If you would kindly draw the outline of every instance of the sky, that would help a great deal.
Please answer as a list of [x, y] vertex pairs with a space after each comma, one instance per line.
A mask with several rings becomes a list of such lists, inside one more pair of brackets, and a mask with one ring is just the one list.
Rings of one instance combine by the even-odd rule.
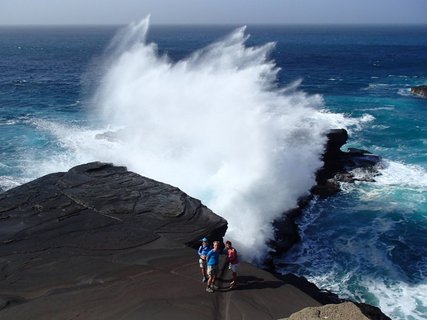
[[86, 25], [90, 24], [101, 25], [127, 24], [133, 21], [137, 21], [151, 13], [152, 24], [427, 24], [427, 0], [253, 0], [81, 0], [0, 0], [0, 25]]

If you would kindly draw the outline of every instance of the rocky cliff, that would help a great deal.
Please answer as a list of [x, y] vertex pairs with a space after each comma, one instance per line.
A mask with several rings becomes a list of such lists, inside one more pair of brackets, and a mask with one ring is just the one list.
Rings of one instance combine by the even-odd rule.
[[[151, 319], [272, 319], [285, 318], [306, 307], [317, 307], [334, 301], [304, 280], [297, 277], [279, 277], [244, 262], [239, 270], [239, 286], [232, 290], [228, 289], [231, 276], [224, 267], [220, 273], [219, 289], [214, 293], [207, 293], [201, 275], [194, 247], [202, 236], [222, 240], [228, 223], [200, 203], [176, 188], [138, 175], [120, 167], [96, 162], [76, 167], [64, 173], [51, 174], [16, 188], [0, 194], [0, 319]], [[220, 265], [225, 266], [223, 257]]]
[[227, 222], [194, 199], [174, 187], [142, 177], [123, 168], [101, 163], [92, 163], [76, 167], [65, 173], [55, 173], [0, 194], [0, 318], [13, 320], [26, 319], [202, 319], [228, 319], [232, 318], [261, 319], [278, 319], [309, 306], [320, 306], [319, 302], [294, 286], [276, 278], [271, 274], [243, 262], [240, 270], [239, 287], [231, 292], [227, 290], [231, 276], [225, 272], [221, 276], [220, 291], [213, 294], [207, 293], [202, 282], [196, 251], [187, 246], [196, 244], [202, 236], [221, 240], [226, 230]]

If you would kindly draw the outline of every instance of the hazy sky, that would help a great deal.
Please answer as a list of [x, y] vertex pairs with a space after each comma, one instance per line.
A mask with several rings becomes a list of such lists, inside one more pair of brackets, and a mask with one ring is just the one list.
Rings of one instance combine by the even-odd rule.
[[0, 0], [0, 25], [76, 24], [126, 24], [151, 14], [151, 23], [156, 24], [265, 24], [271, 23], [276, 24], [349, 24], [427, 24], [427, 0], [257, 0], [109, 0]]

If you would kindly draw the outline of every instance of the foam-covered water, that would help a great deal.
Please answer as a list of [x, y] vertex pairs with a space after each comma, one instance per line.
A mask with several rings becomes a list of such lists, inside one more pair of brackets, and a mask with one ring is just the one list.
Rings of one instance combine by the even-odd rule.
[[[116, 28], [0, 28], [0, 188], [8, 189], [47, 173], [67, 170], [73, 165], [95, 160], [108, 161], [126, 165], [132, 170], [156, 179], [178, 186], [191, 195], [200, 198], [216, 212], [226, 217], [230, 224], [228, 235], [248, 259], [258, 259], [269, 249], [263, 242], [271, 237], [271, 220], [296, 202], [298, 196], [307, 192], [313, 182], [313, 173], [320, 164], [318, 157], [322, 150], [322, 133], [329, 128], [346, 127], [350, 133], [349, 146], [363, 148], [379, 154], [385, 158], [373, 183], [343, 184], [344, 192], [330, 199], [314, 201], [301, 221], [302, 243], [276, 262], [283, 272], [294, 272], [307, 277], [318, 285], [354, 299], [380, 306], [392, 319], [423, 319], [427, 317], [425, 290], [427, 269], [426, 170], [426, 100], [411, 96], [409, 87], [427, 82], [426, 28], [255, 27], [233, 29], [229, 27], [155, 27], [149, 31], [147, 20], [121, 30], [110, 44]], [[358, 169], [354, 174], [364, 176], [372, 174]]]
[[[199, 198], [213, 210], [227, 219], [229, 225], [227, 236], [238, 244], [242, 253], [250, 260], [260, 260], [269, 249], [266, 244], [273, 234], [271, 222], [285, 211], [295, 206], [298, 198], [306, 193], [314, 183], [314, 173], [321, 165], [319, 157], [323, 150], [324, 134], [329, 128], [344, 125], [345, 117], [322, 111], [323, 101], [318, 95], [310, 96], [298, 90], [298, 86], [277, 87], [276, 75], [279, 70], [274, 62], [268, 58], [274, 42], [255, 47], [245, 46], [248, 37], [244, 28], [237, 29], [223, 39], [193, 53], [185, 59], [173, 62], [165, 55], [158, 54], [157, 44], [147, 42], [148, 18], [123, 30], [111, 43], [104, 58], [106, 71], [94, 96], [95, 113], [100, 115], [101, 123], [97, 130], [41, 120], [34, 121], [34, 125], [54, 136], [65, 151], [43, 163], [43, 170], [64, 169], [72, 164], [97, 159], [127, 166], [130, 170], [179, 187], [191, 195]], [[348, 119], [348, 123], [353, 125], [366, 120]]]

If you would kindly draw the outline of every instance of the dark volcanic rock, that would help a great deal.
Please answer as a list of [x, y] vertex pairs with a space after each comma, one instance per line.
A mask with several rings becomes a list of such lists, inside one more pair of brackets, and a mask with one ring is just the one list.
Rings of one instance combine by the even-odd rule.
[[[378, 173], [374, 166], [381, 162], [381, 157], [365, 150], [353, 148], [349, 148], [347, 152], [342, 152], [341, 147], [347, 142], [348, 136], [346, 129], [333, 129], [327, 135], [328, 139], [322, 159], [324, 163], [323, 167], [316, 172], [316, 185], [312, 188], [311, 193], [323, 197], [327, 197], [340, 191], [340, 182], [353, 182], [356, 180], [373, 181], [371, 177]], [[357, 168], [362, 168], [366, 170], [371, 170], [370, 174], [363, 178], [356, 178], [350, 171]]]
[[[340, 182], [347, 182], [351, 183], [357, 180], [372, 181], [370, 177], [375, 176], [378, 172], [375, 166], [380, 163], [382, 158], [365, 150], [353, 148], [349, 148], [347, 152], [342, 152], [341, 147], [347, 142], [348, 136], [347, 130], [341, 129], [336, 129], [330, 131], [327, 135], [328, 139], [322, 159], [324, 163], [323, 167], [316, 172], [316, 184], [311, 190], [310, 195], [299, 199], [297, 207], [284, 213], [282, 218], [274, 221], [275, 233], [274, 239], [270, 244], [275, 250], [265, 264], [266, 269], [274, 273], [276, 272], [275, 258], [280, 257], [290, 249], [295, 244], [300, 241], [297, 220], [303, 213], [304, 209], [310, 205], [315, 196], [326, 197], [332, 196], [341, 190]], [[345, 303], [349, 300], [341, 299], [337, 295], [327, 291], [321, 290], [304, 278], [290, 274], [285, 275], [276, 275], [281, 279], [288, 283], [293, 285], [323, 304], [334, 304]], [[379, 308], [366, 304], [351, 302], [358, 306], [362, 314], [370, 319], [381, 320], [389, 320], [390, 318], [383, 314]], [[370, 173], [367, 178], [356, 178], [350, 171], [357, 168], [362, 168]], [[303, 319], [307, 316], [306, 312], [294, 317], [297, 319]], [[341, 319], [352, 319], [353, 315], [350, 313]], [[317, 315], [320, 315], [320, 311], [314, 307], [310, 312], [314, 310]], [[343, 308], [339, 307], [340, 312], [346, 312], [346, 307]]]
[[129, 172], [123, 167], [116, 167], [109, 164], [91, 163], [73, 168], [66, 173], [57, 173], [46, 176], [14, 189], [0, 195], [0, 217], [3, 221], [0, 225], [0, 242], [9, 245], [0, 247], [0, 255], [6, 250], [10, 251], [12, 246], [14, 252], [44, 250], [48, 248], [56, 248], [65, 246], [85, 250], [115, 250], [134, 247], [154, 241], [163, 237], [181, 243], [197, 243], [200, 237], [208, 236], [214, 239], [222, 239], [227, 227], [227, 222], [202, 205], [200, 201], [190, 197], [174, 187]]
[[221, 241], [227, 227], [226, 221], [192, 198], [174, 187], [129, 172], [124, 168], [101, 163], [90, 163], [73, 168], [65, 173], [55, 173], [0, 194], [0, 319], [10, 320], [33, 319], [151, 319], [277, 319], [286, 317], [306, 307], [316, 307], [326, 303], [337, 302], [333, 295], [320, 291], [313, 285], [296, 277], [277, 276], [242, 262], [239, 271], [239, 285], [235, 290], [227, 290], [231, 279], [223, 257], [221, 258], [220, 289], [213, 294], [206, 293], [195, 251], [187, 246], [196, 246], [203, 235]]
[[[381, 157], [364, 150], [349, 147], [348, 152], [344, 152], [340, 149], [347, 142], [348, 134], [345, 129], [333, 129], [327, 135], [327, 141], [322, 159], [324, 163], [323, 167], [319, 169], [316, 175], [316, 185], [312, 187], [310, 195], [299, 199], [297, 207], [284, 213], [282, 218], [275, 220], [273, 223], [275, 230], [274, 240], [270, 244], [275, 250], [273, 256], [280, 256], [290, 249], [294, 244], [300, 241], [300, 237], [298, 233], [298, 226], [296, 221], [303, 211], [311, 202], [315, 195], [324, 198], [337, 194], [341, 189], [340, 182], [352, 182], [363, 179], [360, 177], [356, 178], [350, 171], [357, 168], [361, 168], [370, 173], [362, 180], [369, 181], [378, 173], [375, 166], [381, 161]], [[267, 261], [266, 265], [272, 271], [274, 271], [274, 265], [271, 261]]]
[[322, 157], [324, 164], [322, 168], [318, 171], [316, 175], [316, 179], [317, 185], [325, 184], [327, 180], [333, 177], [336, 173], [344, 170], [344, 164], [342, 160], [344, 153], [340, 148], [346, 143], [348, 138], [348, 132], [344, 129], [335, 129], [330, 131], [327, 135], [327, 142], [325, 147], [325, 151]]
[[65, 173], [55, 173], [0, 194], [0, 319], [12, 320], [29, 319], [151, 319], [276, 319], [286, 317], [306, 307], [322, 305], [320, 303], [293, 285], [281, 280], [269, 273], [242, 262], [239, 271], [239, 286], [230, 292], [227, 288], [232, 277], [226, 271], [223, 257], [220, 265], [222, 269], [219, 293], [207, 293], [201, 279], [196, 252], [186, 245], [194, 246], [202, 236], [221, 240], [227, 226], [226, 221], [212, 212], [198, 201], [171, 186], [142, 177], [123, 168], [101, 163], [92, 163], [76, 167]]
[[427, 85], [421, 85], [423, 86], [419, 86], [413, 87], [411, 89], [411, 93], [415, 94], [422, 97], [427, 98]]

